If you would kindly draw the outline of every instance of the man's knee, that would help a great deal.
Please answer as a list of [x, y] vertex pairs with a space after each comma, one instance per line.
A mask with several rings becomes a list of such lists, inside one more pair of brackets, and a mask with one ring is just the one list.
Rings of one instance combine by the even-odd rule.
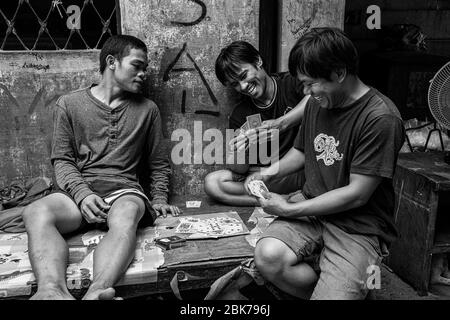
[[281, 241], [277, 239], [273, 238], [262, 238], [257, 244], [254, 255], [255, 263], [258, 269], [268, 280], [272, 280], [274, 278], [281, 272], [286, 265], [291, 265], [295, 263], [296, 259], [294, 252], [285, 244]]
[[230, 177], [230, 174], [228, 170], [219, 170], [209, 173], [205, 178], [204, 184], [205, 192], [205, 193], [211, 197], [216, 198], [220, 198], [221, 194], [222, 194], [221, 185], [222, 184]]
[[45, 198], [32, 202], [32, 203], [25, 207], [22, 213], [22, 217], [26, 227], [28, 228], [34, 226], [45, 224], [50, 224], [55, 223], [55, 218], [51, 208]]
[[112, 229], [127, 230], [136, 228], [139, 221], [142, 217], [145, 211], [145, 206], [143, 207], [135, 201], [127, 200], [119, 202], [112, 207], [109, 216], [108, 220], [109, 228]]

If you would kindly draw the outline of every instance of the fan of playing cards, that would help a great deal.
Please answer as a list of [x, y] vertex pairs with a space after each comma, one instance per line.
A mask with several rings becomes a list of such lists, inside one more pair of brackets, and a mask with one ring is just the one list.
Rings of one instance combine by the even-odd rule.
[[265, 199], [266, 198], [262, 195], [265, 193], [269, 193], [269, 191], [263, 181], [259, 180], [253, 180], [248, 183], [248, 187], [250, 191], [254, 196]]

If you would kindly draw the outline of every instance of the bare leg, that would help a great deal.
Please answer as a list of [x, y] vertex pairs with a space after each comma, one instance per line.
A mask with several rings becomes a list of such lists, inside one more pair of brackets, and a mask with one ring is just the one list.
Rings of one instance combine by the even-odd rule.
[[258, 202], [255, 197], [248, 195], [245, 190], [243, 182], [236, 182], [232, 180], [232, 172], [228, 170], [220, 170], [218, 171], [212, 172], [206, 176], [205, 181], [205, 192], [211, 197], [216, 200], [229, 205], [236, 206], [259, 206]]
[[83, 298], [86, 300], [113, 299], [115, 294], [113, 287], [127, 269], [134, 256], [136, 244], [136, 232], [138, 223], [145, 211], [145, 206], [143, 200], [137, 196], [127, 195], [115, 201], [110, 210], [108, 216], [108, 222], [109, 230], [105, 236], [100, 242], [97, 247], [94, 254], [94, 275], [93, 282]]
[[67, 233], [75, 230], [80, 226], [82, 217], [77, 207], [69, 197], [60, 193], [56, 193], [43, 198], [33, 203], [26, 207], [23, 213], [23, 217], [28, 235], [29, 257], [35, 275], [37, 279], [38, 289], [37, 293], [30, 299], [39, 300], [59, 300], [74, 299], [67, 289], [66, 282], [66, 271], [68, 259], [68, 247], [61, 233]]
[[257, 244], [255, 251], [255, 262], [259, 271], [263, 277], [275, 285], [280, 289], [294, 296], [304, 299], [309, 299], [317, 282], [318, 278], [316, 273], [307, 263], [301, 262], [299, 264], [296, 254], [283, 242], [274, 238], [262, 238]]

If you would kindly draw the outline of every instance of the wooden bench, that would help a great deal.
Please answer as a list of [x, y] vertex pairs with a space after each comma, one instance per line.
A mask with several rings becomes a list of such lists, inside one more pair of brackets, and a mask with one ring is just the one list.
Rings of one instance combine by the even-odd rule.
[[[246, 234], [232, 237], [204, 240], [188, 240], [188, 246], [174, 249], [167, 251], [163, 250], [164, 262], [157, 270], [156, 280], [154, 276], [142, 275], [142, 280], [138, 280], [131, 284], [119, 284], [115, 287], [118, 296], [129, 298], [173, 292], [170, 282], [175, 278], [177, 287], [183, 296], [182, 291], [197, 289], [207, 289], [218, 278], [237, 266], [244, 260], [253, 257], [253, 248], [245, 238]], [[205, 197], [195, 199], [182, 197], [171, 198], [171, 203], [179, 206], [183, 211], [183, 215], [198, 215], [216, 212], [236, 211], [250, 231], [255, 225], [247, 221], [255, 208], [251, 207], [232, 207], [219, 204]], [[90, 284], [89, 277], [85, 283], [78, 283], [69, 289], [72, 294], [78, 298], [82, 297]], [[67, 237], [69, 245], [72, 249], [76, 247], [85, 250], [80, 234]], [[8, 297], [4, 293], [3, 298], [26, 299], [37, 290], [36, 284], [32, 282], [30, 292], [24, 295]], [[186, 208], [185, 204], [186, 200], [202, 200], [201, 208]], [[210, 250], [214, 253], [210, 259], [206, 258], [199, 252], [195, 254], [197, 250]], [[202, 259], [196, 259], [201, 255]]]

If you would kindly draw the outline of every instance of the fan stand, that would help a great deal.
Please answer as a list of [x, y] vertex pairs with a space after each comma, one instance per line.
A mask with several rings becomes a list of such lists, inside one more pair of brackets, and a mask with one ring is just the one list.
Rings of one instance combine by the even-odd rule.
[[[417, 129], [423, 128], [433, 123], [433, 129], [430, 130], [427, 136], [427, 138], [423, 151], [427, 151], [428, 144], [432, 134], [435, 131], [437, 131], [440, 139], [441, 146], [441, 150], [444, 151], [444, 145], [441, 130], [437, 128], [437, 126], [436, 122], [430, 122], [423, 125], [416, 127], [406, 129], [405, 131], [416, 130]], [[411, 152], [415, 152], [412, 146], [408, 136], [406, 132], [405, 133], [405, 135], [406, 141]]]
[[431, 134], [435, 131], [437, 131], [440, 139], [441, 146], [441, 150], [444, 151], [444, 145], [441, 130], [437, 128], [436, 123], [435, 121], [434, 124], [434, 128], [429, 131], [425, 145], [425, 147], [424, 151], [426, 151], [428, 146], [428, 143], [431, 137]]

